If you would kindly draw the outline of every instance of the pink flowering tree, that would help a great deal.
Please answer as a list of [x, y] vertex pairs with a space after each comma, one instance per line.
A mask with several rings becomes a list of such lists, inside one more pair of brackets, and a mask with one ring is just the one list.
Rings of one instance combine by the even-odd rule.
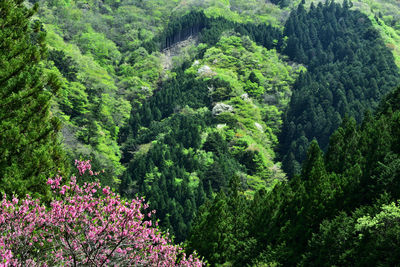
[[[38, 199], [33, 199], [29, 196], [22, 200], [15, 197], [10, 200], [4, 195], [0, 205], [0, 266], [82, 266], [200, 266], [204, 264], [194, 255], [186, 256], [182, 248], [172, 244], [167, 235], [163, 234], [156, 226], [152, 226], [151, 216], [156, 211], [144, 212], [148, 207], [140, 197], [129, 201], [122, 200], [119, 195], [112, 192], [109, 187], [103, 187], [97, 182], [85, 183], [81, 186], [77, 184], [76, 176], [72, 176], [65, 184], [61, 185], [62, 177], [58, 176], [46, 182], [53, 189], [54, 198], [48, 207], [44, 206]], [[90, 161], [75, 161], [80, 175], [88, 171], [90, 175], [97, 175], [91, 170]]]

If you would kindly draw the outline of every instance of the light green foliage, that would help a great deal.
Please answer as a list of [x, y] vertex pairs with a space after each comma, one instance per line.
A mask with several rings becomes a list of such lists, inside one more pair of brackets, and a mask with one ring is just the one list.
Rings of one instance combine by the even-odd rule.
[[62, 88], [60, 94], [58, 113], [60, 117], [64, 118], [64, 138], [72, 157], [94, 157], [91, 155], [96, 155], [100, 168], [106, 168], [110, 170], [109, 176], [102, 182], [114, 184], [118, 175], [124, 170], [120, 162], [120, 151], [117, 142], [119, 127], [125, 124], [129, 116], [130, 110], [130, 106], [129, 102], [117, 94], [117, 87], [111, 73], [105, 68], [101, 66], [101, 60], [97, 61], [92, 54], [82, 54], [77, 45], [65, 42], [57, 32], [57, 28], [52, 25], [45, 25], [48, 34], [47, 41], [51, 50], [58, 50], [62, 51], [75, 62], [77, 70], [77, 77], [76, 81], [72, 81], [62, 78]]
[[126, 99], [131, 100], [135, 98], [138, 100], [143, 100], [144, 97], [150, 96], [152, 91], [156, 88], [156, 85], [160, 78], [162, 71], [161, 61], [158, 53], [149, 55], [147, 51], [142, 47], [140, 47], [132, 53], [130, 59], [119, 66], [119, 73], [118, 73], [121, 77], [119, 83], [118, 82], [119, 89], [123, 91]]
[[[256, 91], [255, 95], [259, 100], [263, 97], [269, 102], [276, 102], [272, 104], [286, 105], [290, 96], [290, 86], [294, 81], [300, 71], [305, 70], [305, 68], [300, 66], [291, 66], [284, 62], [285, 58], [277, 53], [276, 50], [268, 50], [257, 45], [246, 37], [230, 36], [223, 36], [216, 46], [209, 48], [206, 52], [202, 61], [198, 64], [194, 64], [187, 72], [197, 73], [201, 72], [201, 67], [206, 66], [211, 67], [211, 74], [215, 73], [216, 77], [228, 82], [237, 95], [241, 93], [245, 93], [249, 86]], [[250, 72], [254, 72], [259, 81], [258, 84], [249, 81]], [[247, 90], [250, 95], [254, 92]]]
[[[289, 61], [287, 57], [257, 45], [250, 38], [269, 48], [274, 47], [289, 56], [289, 39], [279, 35], [289, 14], [303, 0], [136, 0], [42, 0], [38, 17], [48, 35], [49, 59], [45, 64], [44, 79], [58, 76], [59, 80], [48, 80], [60, 85], [61, 89], [51, 111], [62, 120], [62, 133], [71, 158], [91, 158], [96, 169], [106, 169], [102, 182], [116, 187], [120, 183], [120, 191], [127, 197], [145, 194], [153, 208], [159, 211], [160, 226], [170, 229], [180, 243], [187, 237], [199, 207], [216, 196], [216, 200], [205, 205], [198, 217], [197, 233], [191, 240], [202, 240], [201, 249], [214, 251], [209, 254], [202, 252], [213, 262], [241, 266], [252, 264], [259, 266], [295, 265], [300, 260], [314, 262], [309, 254], [300, 255], [308, 245], [325, 253], [314, 253], [325, 257], [333, 246], [341, 247], [342, 236], [366, 252], [370, 245], [385, 248], [386, 240], [398, 236], [399, 207], [394, 204], [376, 206], [374, 211], [348, 216], [354, 207], [336, 221], [330, 221], [345, 203], [359, 203], [352, 198], [361, 195], [369, 200], [368, 190], [384, 187], [395, 177], [399, 160], [396, 156], [383, 152], [387, 156], [376, 169], [386, 169], [382, 176], [373, 176], [361, 169], [364, 164], [373, 166], [374, 154], [367, 156], [368, 164], [360, 162], [344, 167], [342, 157], [335, 155], [327, 163], [315, 142], [301, 177], [287, 184], [275, 153], [282, 124], [282, 116], [292, 96], [291, 88], [305, 67]], [[400, 67], [400, 39], [399, 8], [397, 0], [355, 0], [352, 8], [366, 13], [393, 53]], [[357, 184], [359, 190], [350, 187], [351, 179], [362, 175], [378, 182]], [[396, 131], [381, 138], [374, 137], [366, 146], [380, 144], [383, 148], [390, 136], [399, 136]], [[12, 172], [6, 180], [15, 187], [22, 186], [31, 190], [32, 185], [15, 180]], [[332, 167], [348, 169], [345, 174], [331, 174]], [[226, 108], [225, 112], [211, 115], [216, 104]], [[312, 30], [294, 22], [296, 32]], [[293, 61], [312, 55], [301, 50]], [[315, 114], [322, 114], [323, 101], [319, 101]], [[346, 143], [350, 139], [336, 135], [338, 143]], [[179, 18], [188, 13], [195, 23]], [[340, 124], [340, 114], [329, 110], [326, 114], [334, 114]], [[320, 116], [318, 125], [324, 128], [325, 117]], [[252, 37], [240, 36], [233, 31], [245, 32]], [[312, 89], [322, 90], [327, 87], [322, 83]], [[330, 53], [315, 56], [321, 59], [330, 57]], [[325, 90], [327, 98], [338, 101]], [[307, 6], [320, 0], [307, 0]], [[377, 87], [377, 81], [371, 81], [371, 87]], [[266, 24], [273, 25], [277, 29], [267, 28]], [[304, 151], [308, 145], [299, 144]], [[205, 12], [196, 15], [192, 10]], [[174, 45], [160, 52], [160, 48]], [[188, 31], [191, 38], [185, 41]], [[384, 129], [378, 123], [375, 128]], [[18, 165], [10, 169], [16, 172]], [[332, 238], [338, 231], [338, 239]], [[45, 155], [43, 148], [38, 154]], [[324, 247], [325, 239], [330, 245]], [[38, 0], [29, 0], [27, 5]], [[349, 99], [360, 96], [349, 95]]]
[[[398, 203], [390, 203], [381, 207], [381, 211], [379, 213], [372, 217], [368, 215], [358, 218], [357, 223], [355, 226], [355, 230], [359, 232], [369, 231], [371, 232], [375, 232], [380, 230], [384, 230], [385, 228], [390, 226], [395, 223], [397, 224], [400, 218], [400, 208]], [[360, 234], [360, 239], [362, 236]]]
[[[326, 220], [321, 223], [319, 232], [313, 236], [310, 242], [310, 252], [306, 253], [302, 265], [308, 265], [312, 263], [319, 265], [323, 264], [327, 266], [351, 265], [358, 266], [365, 266], [371, 263], [381, 266], [392, 266], [397, 264], [398, 258], [393, 255], [398, 255], [399, 251], [399, 243], [398, 238], [400, 230], [399, 220], [400, 216], [400, 211], [398, 202], [393, 202], [386, 204], [379, 204], [382, 199], [372, 207], [363, 207], [353, 212], [350, 216], [345, 213], [341, 213], [332, 220]], [[328, 259], [321, 255], [329, 255]]]
[[102, 66], [104, 66], [118, 63], [121, 57], [121, 55], [116, 46], [115, 43], [107, 39], [104, 34], [99, 33], [95, 32], [92, 28], [89, 28], [87, 33], [83, 33], [77, 38], [77, 42], [81, 48], [83, 53], [91, 53]]
[[275, 26], [279, 26], [285, 20], [288, 13], [284, 10], [280, 9], [278, 6], [274, 5], [269, 2], [260, 0], [250, 0], [246, 1], [234, 0], [229, 1], [221, 0], [207, 0], [209, 1], [204, 1], [202, 6], [205, 11], [205, 14], [209, 17], [223, 17], [227, 19], [232, 21], [244, 23], [248, 22], [261, 23], [266, 23], [271, 24]]
[[[183, 15], [193, 9], [205, 10], [206, 15], [214, 17], [222, 16], [232, 21], [245, 23], [246, 22], [266, 23], [277, 25], [284, 21], [285, 14], [276, 6], [261, 0], [241, 1], [209, 0], [203, 1], [173, 1], [157, 0], [132, 2], [124, 0], [120, 1], [69, 1], [42, 1], [39, 16], [49, 34], [48, 40], [51, 49], [62, 51], [76, 63], [77, 72], [75, 80], [63, 80], [63, 84], [59, 104], [55, 110], [64, 121], [65, 127], [65, 141], [72, 149], [74, 155], [88, 156], [92, 154], [99, 155], [103, 164], [112, 167], [114, 179], [123, 170], [119, 162], [120, 154], [117, 141], [119, 129], [124, 126], [128, 119], [131, 107], [127, 101], [132, 101], [133, 105], [139, 105], [156, 90], [158, 81], [176, 75], [165, 70], [159, 53], [149, 54], [143, 47], [162, 31], [169, 19]], [[283, 63], [276, 51], [268, 51], [256, 46], [247, 39], [236, 37], [225, 37], [215, 49], [210, 48], [208, 53], [209, 61], [220, 58], [220, 62], [213, 68], [220, 80], [228, 82], [230, 88], [222, 86], [216, 89], [214, 96], [219, 98], [238, 96], [246, 92], [260, 100], [268, 93], [268, 102], [278, 97], [284, 106], [290, 94], [289, 86], [293, 81], [293, 70]], [[260, 111], [261, 117], [267, 117], [276, 123], [262, 123], [263, 118], [257, 120], [272, 140], [279, 128], [281, 107], [277, 110], [267, 107]], [[172, 60], [175, 65], [181, 65], [184, 60], [191, 60], [198, 50], [192, 47], [181, 56]], [[261, 83], [256, 83], [246, 80], [257, 61], [263, 67], [254, 70]], [[251, 119], [240, 118], [245, 125], [254, 131], [254, 124]], [[277, 102], [272, 101], [270, 105], [275, 106]], [[244, 74], [237, 74], [243, 70]]]
[[232, 153], [243, 160], [250, 158], [246, 168], [254, 168], [254, 173], [248, 176], [248, 183], [251, 189], [266, 187], [266, 180], [282, 177], [278, 166], [274, 164], [275, 154], [273, 150], [278, 141], [276, 135], [280, 128], [282, 122], [281, 115], [289, 100], [291, 93], [290, 87], [293, 83], [300, 70], [304, 70], [304, 67], [292, 67], [285, 62], [283, 57], [274, 50], [268, 50], [257, 45], [246, 37], [231, 35], [223, 35], [217, 44], [206, 51], [202, 60], [196, 62], [185, 72], [198, 75], [202, 79], [219, 81], [215, 87], [211, 89], [211, 96], [214, 101], [221, 101], [233, 107], [233, 113], [226, 112], [217, 116], [218, 121], [228, 125], [221, 131], [232, 130], [234, 134], [230, 141], [233, 145]]
[[204, 10], [205, 13], [207, 17], [217, 18], [218, 17], [223, 17], [228, 20], [233, 21], [239, 22], [242, 20], [241, 19], [238, 13], [232, 12], [229, 8], [229, 6], [221, 7], [215, 6], [211, 6]]
[[[386, 45], [392, 52], [395, 58], [395, 61], [398, 67], [400, 67], [400, 18], [395, 19], [391, 16], [379, 18], [374, 11], [375, 15], [371, 14], [370, 13], [369, 17], [372, 22], [373, 26], [378, 29]], [[400, 12], [400, 8], [397, 8], [397, 12]], [[381, 15], [382, 13], [377, 12]]]

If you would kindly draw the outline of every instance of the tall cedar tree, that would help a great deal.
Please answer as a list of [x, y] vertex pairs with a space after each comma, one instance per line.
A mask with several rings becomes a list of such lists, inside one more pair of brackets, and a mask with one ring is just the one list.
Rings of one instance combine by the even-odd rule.
[[23, 0], [1, 0], [0, 5], [0, 129], [0, 190], [8, 194], [16, 193], [21, 196], [30, 193], [36, 196], [48, 196], [48, 191], [45, 186], [47, 178], [55, 175], [58, 170], [63, 170], [63, 154], [60, 146], [57, 141], [57, 133], [60, 128], [60, 122], [50, 114], [50, 102], [52, 95], [58, 87], [57, 77], [44, 74], [44, 70], [40, 63], [46, 53], [45, 40], [45, 33], [41, 31], [39, 22], [32, 23], [31, 19], [37, 8], [37, 4], [31, 9], [26, 7]]

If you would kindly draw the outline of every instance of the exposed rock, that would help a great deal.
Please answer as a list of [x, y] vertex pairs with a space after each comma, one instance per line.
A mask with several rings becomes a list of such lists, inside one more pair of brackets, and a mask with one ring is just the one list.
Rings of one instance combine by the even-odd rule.
[[222, 103], [218, 103], [213, 107], [212, 111], [212, 115], [215, 116], [216, 116], [224, 112], [231, 112], [231, 114], [234, 110], [235, 109], [231, 106], [227, 104]]

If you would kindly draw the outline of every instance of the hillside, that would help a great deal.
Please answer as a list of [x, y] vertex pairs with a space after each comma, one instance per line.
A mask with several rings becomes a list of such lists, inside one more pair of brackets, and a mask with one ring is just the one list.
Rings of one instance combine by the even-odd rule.
[[[0, 192], [22, 196], [29, 193], [50, 203], [51, 195], [45, 179], [58, 175], [69, 175], [74, 163], [89, 159], [93, 169], [100, 170], [101, 175], [87, 178], [108, 186], [127, 200], [145, 197], [151, 210], [157, 210], [152, 222], [170, 234], [175, 243], [184, 242], [188, 252], [196, 250], [211, 265], [225, 264], [235, 266], [284, 265], [362, 265], [368, 261], [391, 265], [393, 258], [379, 255], [378, 251], [385, 248], [394, 249], [398, 208], [397, 178], [397, 105], [400, 77], [400, 4], [395, 0], [322, 1], [252, 0], [137, 0], [31, 0], [20, 3], [16, 0], [2, 4], [10, 15], [0, 21], [5, 27], [17, 20], [17, 27], [0, 34], [5, 45], [0, 57], [6, 64], [0, 67], [0, 85], [1, 91], [0, 122]], [[389, 220], [395, 227], [381, 235], [381, 226]], [[332, 241], [330, 235], [348, 240], [343, 243]], [[373, 247], [371, 255], [363, 255], [363, 248]], [[329, 252], [331, 257], [325, 260], [319, 256]], [[343, 232], [332, 234], [334, 227], [339, 227]]]
[[[360, 0], [351, 2], [352, 8], [354, 10], [358, 10], [367, 15], [373, 24], [374, 28], [376, 28], [380, 33], [387, 47], [391, 50], [394, 55], [397, 66], [400, 66], [400, 49], [399, 45], [400, 41], [400, 3], [395, 0], [379, 0], [375, 1], [369, 0]], [[311, 1], [306, 1], [308, 5], [311, 2], [315, 3], [324, 2], [319, 0], [313, 0]], [[341, 3], [344, 1], [336, 1]]]
[[301, 174], [287, 183], [279, 183], [270, 191], [259, 191], [252, 201], [242, 197], [242, 189], [233, 183], [226, 194], [218, 194], [214, 201], [208, 203], [201, 209], [200, 214], [193, 227], [193, 232], [189, 240], [190, 247], [197, 250], [213, 264], [229, 263], [234, 266], [241, 266], [248, 264], [255, 266], [265, 265], [336, 266], [363, 266], [371, 264], [389, 266], [397, 263], [397, 258], [392, 255], [398, 251], [399, 215], [398, 198], [399, 168], [398, 162], [399, 152], [398, 131], [399, 107], [398, 103], [400, 90], [397, 89], [386, 97], [374, 114], [369, 113], [358, 127], [354, 119], [345, 120], [342, 125], [331, 137], [327, 154], [321, 151], [316, 141], [311, 142]]
[[[269, 24], [282, 30], [291, 10], [299, 4], [295, 2], [287, 3], [278, 1], [274, 4], [263, 1], [254, 0], [245, 2], [238, 1], [141, 1], [136, 3], [128, 1], [115, 2], [77, 1], [43, 1], [40, 7], [38, 16], [44, 24], [50, 51], [49, 58], [56, 68], [49, 66], [52, 71], [63, 77], [63, 84], [58, 103], [54, 110], [64, 122], [63, 135], [71, 157], [93, 157], [99, 167], [107, 169], [109, 184], [117, 183], [125, 167], [120, 164], [121, 155], [117, 136], [120, 129], [125, 126], [132, 106], [132, 100], [140, 102], [152, 95], [152, 91], [158, 88], [157, 82], [170, 77], [171, 61], [181, 65], [186, 60], [192, 61], [197, 51], [189, 47], [173, 59], [164, 57], [155, 50], [148, 48], [157, 46], [154, 42], [167, 31], [166, 25], [172, 25], [191, 10], [204, 12], [205, 18], [223, 18], [225, 26], [206, 32], [215, 36], [207, 36], [202, 39], [214, 43], [219, 39], [220, 32], [232, 27], [232, 23], [248, 25]], [[352, 9], [360, 10], [371, 16], [371, 8], [376, 13], [381, 15], [382, 19], [370, 19], [382, 35], [385, 43], [392, 50], [397, 62], [397, 37], [398, 23], [395, 11], [398, 6], [394, 1], [381, 4], [364, 1], [353, 4]], [[272, 36], [273, 40], [278, 40], [279, 36]], [[141, 45], [147, 49], [147, 53], [141, 49]], [[238, 31], [245, 35], [250, 32]], [[169, 64], [169, 68], [164, 68], [164, 64]], [[214, 28], [209, 24], [206, 29]], [[274, 46], [266, 45], [270, 50]]]
[[332, 133], [341, 123], [345, 116], [350, 116], [355, 118], [357, 122], [361, 122], [364, 113], [369, 109], [373, 110], [381, 98], [399, 83], [399, 70], [395, 65], [393, 56], [371, 23], [365, 15], [357, 11], [352, 11], [349, 4], [341, 6], [333, 3], [326, 5], [320, 3], [315, 7], [312, 3], [308, 12], [300, 5], [298, 9], [292, 12], [286, 23], [284, 34], [288, 37], [284, 51], [291, 59], [307, 66], [308, 71], [297, 80], [288, 110], [285, 115], [281, 138], [281, 151], [286, 172], [292, 176], [299, 172], [301, 162], [306, 158], [306, 150], [313, 139], [317, 140], [323, 150], [327, 148], [329, 137]]
[[[161, 84], [159, 89], [137, 110], [132, 111], [128, 126], [121, 131], [122, 139], [123, 161], [129, 164], [120, 187], [126, 196], [132, 197], [138, 192], [142, 192], [147, 196], [155, 209], [161, 210], [160, 217], [164, 225], [172, 230], [180, 241], [185, 237], [197, 209], [204, 201], [206, 196], [211, 197], [213, 193], [227, 186], [231, 176], [239, 175], [247, 189], [245, 194], [252, 195], [256, 190], [270, 186], [285, 177], [276, 161], [274, 149], [277, 144], [277, 136], [281, 123], [281, 115], [288, 102], [291, 93], [290, 88], [302, 67], [290, 67], [275, 50], [268, 50], [256, 45], [248, 37], [232, 36], [223, 36], [215, 46], [206, 50], [202, 59], [196, 60], [187, 69], [177, 70], [177, 76]], [[181, 211], [188, 214], [181, 217]]]

